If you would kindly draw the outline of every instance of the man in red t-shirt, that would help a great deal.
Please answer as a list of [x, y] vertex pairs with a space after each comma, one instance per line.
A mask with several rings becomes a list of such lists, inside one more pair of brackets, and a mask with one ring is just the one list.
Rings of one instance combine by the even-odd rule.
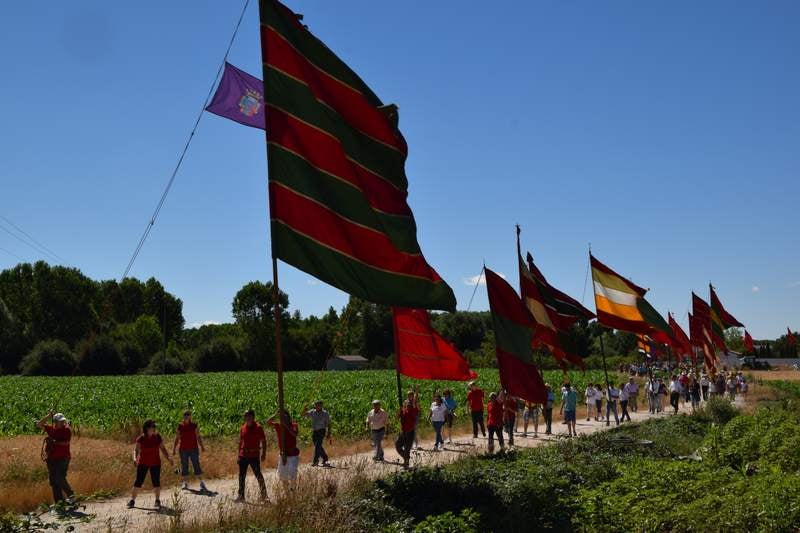
[[408, 398], [404, 401], [404, 405], [398, 415], [400, 419], [401, 431], [395, 443], [395, 447], [398, 453], [403, 459], [404, 468], [409, 468], [410, 456], [411, 451], [415, 438], [415, 433], [416, 425], [419, 414], [419, 408], [417, 402], [417, 397], [413, 391], [409, 391]]
[[255, 421], [255, 412], [251, 409], [244, 413], [244, 424], [240, 427], [238, 462], [239, 474], [238, 497], [236, 501], [241, 502], [245, 500], [245, 481], [248, 467], [250, 467], [260, 487], [261, 499], [266, 501], [267, 495], [266, 486], [260, 466], [261, 461], [266, 460], [266, 437], [262, 426]]
[[484, 438], [486, 435], [486, 430], [484, 424], [484, 416], [483, 412], [484, 400], [484, 392], [476, 386], [475, 381], [468, 383], [469, 390], [467, 394], [467, 403], [470, 409], [473, 429], [473, 438], [477, 438], [478, 428], [480, 425], [481, 434]]
[[517, 399], [504, 390], [503, 393], [503, 422], [505, 429], [508, 434], [508, 442], [509, 446], [514, 446], [514, 434], [516, 422], [518, 403]]
[[186, 410], [183, 414], [183, 421], [178, 424], [172, 452], [174, 457], [178, 448], [180, 452], [180, 458], [182, 482], [182, 490], [188, 490], [189, 461], [191, 461], [195, 477], [199, 479], [201, 492], [207, 492], [208, 490], [204, 483], [199, 458], [200, 451], [205, 452], [203, 441], [199, 431], [198, 426], [192, 419], [192, 414], [190, 410]]
[[[48, 435], [46, 446], [46, 461], [53, 498], [56, 503], [64, 500], [64, 493], [70, 502], [74, 493], [66, 478], [71, 456], [70, 450], [71, 430], [64, 415], [60, 413], [54, 413], [52, 410], [35, 425]], [[53, 423], [47, 424], [48, 418]]]
[[275, 416], [266, 422], [275, 430], [279, 451], [278, 464], [277, 468], [278, 476], [282, 483], [286, 486], [296, 483], [300, 452], [297, 446], [298, 425], [292, 419], [288, 412], [285, 409], [280, 423], [275, 420]]
[[488, 429], [488, 449], [491, 454], [494, 450], [494, 437], [496, 434], [501, 450], [504, 450], [503, 429], [503, 399], [492, 391], [487, 407], [488, 415], [487, 423]]

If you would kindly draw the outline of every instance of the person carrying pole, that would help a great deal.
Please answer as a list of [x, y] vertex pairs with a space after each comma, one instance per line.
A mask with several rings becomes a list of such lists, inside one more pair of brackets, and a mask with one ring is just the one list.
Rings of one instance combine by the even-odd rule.
[[[71, 434], [71, 429], [65, 416], [61, 413], [54, 413], [51, 409], [47, 415], [37, 422], [36, 426], [47, 434], [44, 451], [45, 459], [48, 470], [49, 481], [52, 491], [54, 502], [58, 503], [65, 500], [65, 493], [67, 502], [71, 503], [74, 493], [67, 480], [67, 474], [71, 456], [70, 448]], [[52, 422], [47, 424], [48, 419]]]
[[278, 477], [284, 486], [293, 490], [296, 484], [299, 462], [299, 458], [300, 452], [297, 446], [298, 426], [292, 419], [288, 411], [284, 409], [280, 414], [279, 421], [276, 421], [277, 416], [274, 416], [266, 422], [275, 430], [279, 449], [279, 455], [277, 463], [277, 469]]
[[411, 450], [415, 439], [415, 431], [419, 414], [419, 410], [414, 391], [408, 391], [408, 397], [404, 402], [403, 406], [398, 415], [400, 420], [401, 430], [399, 435], [395, 443], [395, 448], [402, 459], [404, 468], [409, 468]]

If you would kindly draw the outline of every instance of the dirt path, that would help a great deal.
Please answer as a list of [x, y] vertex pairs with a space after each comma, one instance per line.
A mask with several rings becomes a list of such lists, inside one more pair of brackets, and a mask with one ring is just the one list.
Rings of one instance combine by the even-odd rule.
[[[243, 505], [255, 505], [258, 500], [257, 484], [250, 473], [247, 480], [247, 504], [235, 503], [238, 481], [235, 477], [212, 480], [207, 483], [211, 494], [202, 494], [197, 491], [181, 490], [177, 487], [166, 487], [162, 489], [161, 500], [164, 507], [159, 513], [153, 508], [154, 496], [148, 491], [140, 494], [134, 509], [127, 509], [128, 494], [112, 499], [87, 503], [82, 512], [95, 516], [89, 524], [76, 524], [76, 532], [123, 531], [156, 531], [165, 529], [179, 512], [183, 523], [213, 523], [215, 518], [223, 511], [229, 511]], [[304, 483], [311, 483], [322, 480], [340, 483], [355, 473], [374, 479], [402, 470], [394, 445], [391, 436], [384, 441], [386, 463], [376, 463], [371, 460], [371, 452], [331, 458], [332, 468], [311, 467], [308, 463], [300, 466], [298, 480], [300, 491]], [[472, 434], [461, 434], [454, 438], [452, 444], [446, 444], [444, 452], [433, 452], [433, 441], [421, 442], [423, 450], [415, 450], [412, 459], [412, 466], [428, 466], [452, 462], [469, 454], [486, 453], [487, 438], [472, 439]], [[515, 447], [533, 447], [567, 436], [567, 427], [556, 412], [552, 436], [543, 436], [543, 423], [538, 439], [529, 434], [527, 438], [519, 434], [515, 438]], [[577, 428], [579, 434], [589, 434], [614, 427], [593, 420], [585, 421], [585, 406], [579, 406]], [[275, 469], [264, 470], [270, 497], [274, 497], [278, 484]], [[639, 412], [631, 414], [633, 421], [640, 421], [656, 416], [668, 416], [664, 414], [651, 415], [640, 407]], [[681, 404], [681, 412], [690, 412], [690, 406]], [[198, 488], [194, 482], [190, 487]], [[56, 517], [47, 517], [54, 521]]]

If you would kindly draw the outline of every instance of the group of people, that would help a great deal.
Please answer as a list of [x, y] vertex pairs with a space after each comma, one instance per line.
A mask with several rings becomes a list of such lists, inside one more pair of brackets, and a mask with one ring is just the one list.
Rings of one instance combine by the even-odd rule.
[[[523, 424], [522, 436], [527, 437], [531, 427], [534, 438], [539, 436], [540, 416], [544, 421], [544, 435], [552, 435], [555, 394], [547, 383], [545, 404], [525, 402], [503, 390], [490, 393], [488, 399], [475, 382], [469, 382], [465, 403], [471, 417], [473, 438], [488, 436], [488, 450], [493, 453], [497, 441], [501, 450], [514, 444], [515, 433], [519, 433], [520, 412]], [[172, 465], [174, 456], [179, 455], [182, 489], [188, 489], [189, 464], [203, 492], [208, 490], [203, 479], [199, 455], [206, 450], [198, 426], [188, 409], [176, 429], [171, 455], [167, 449], [154, 420], [146, 420], [135, 442], [132, 458], [136, 468], [129, 506], [134, 508], [138, 494], [149, 474], [155, 497], [155, 508], [160, 508], [161, 456]], [[667, 385], [663, 378], [651, 376], [644, 386], [650, 413], [662, 413], [667, 397], [674, 413], [678, 412], [680, 402], [690, 403], [693, 409], [712, 396], [727, 395], [732, 401], [736, 394], [748, 392], [748, 384], [741, 372], [723, 372], [710, 376], [704, 373], [699, 378], [685, 371], [672, 375]], [[46, 434], [45, 453], [54, 501], [71, 500], [74, 493], [67, 480], [70, 458], [71, 429], [65, 415], [51, 412], [36, 424]], [[631, 418], [629, 413], [638, 411], [639, 385], [633, 376], [618, 386], [589, 383], [585, 390], [586, 420], [605, 421], [609, 426], [612, 416], [617, 425]], [[251, 409], [243, 413], [243, 423], [240, 428], [237, 460], [239, 476], [237, 501], [244, 501], [247, 472], [251, 470], [258, 484], [262, 500], [268, 497], [261, 464], [266, 459], [267, 445], [264, 426], [256, 421], [255, 412]], [[274, 430], [279, 453], [277, 473], [281, 483], [292, 489], [297, 478], [300, 451], [297, 444], [298, 424], [286, 410], [264, 422]], [[412, 449], [418, 446], [417, 433], [422, 411], [418, 389], [409, 390], [397, 415], [401, 427], [394, 445], [404, 467], [409, 467]], [[426, 417], [435, 433], [434, 451], [444, 450], [446, 429], [448, 442], [452, 442], [452, 427], [457, 414], [457, 403], [450, 389], [434, 393]], [[303, 408], [303, 416], [310, 419], [314, 449], [312, 466], [330, 467], [329, 457], [324, 447], [325, 440], [331, 440], [331, 418], [321, 401], [315, 401], [312, 408]], [[382, 408], [381, 400], [374, 400], [365, 420], [373, 448], [373, 461], [384, 461], [383, 443], [389, 424], [389, 413]], [[570, 437], [576, 435], [578, 392], [567, 382], [562, 386], [560, 409]]]

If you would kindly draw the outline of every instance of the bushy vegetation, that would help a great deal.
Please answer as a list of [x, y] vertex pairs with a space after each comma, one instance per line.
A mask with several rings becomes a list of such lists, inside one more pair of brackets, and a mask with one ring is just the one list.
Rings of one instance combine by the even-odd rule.
[[[89, 428], [112, 434], [118, 429], [138, 424], [149, 417], [169, 428], [180, 419], [182, 410], [189, 406], [193, 407], [196, 419], [206, 434], [234, 434], [241, 423], [241, 413], [252, 406], [261, 421], [274, 413], [276, 406], [276, 374], [269, 372], [228, 372], [199, 374], [122, 376], [30, 377], [0, 376], [0, 396], [3, 400], [3, 409], [0, 413], [0, 436], [37, 432], [33, 423], [59, 400], [58, 406], [78, 428]], [[386, 410], [394, 413], [397, 406], [395, 371], [360, 371], [356, 372], [288, 372], [285, 377], [288, 407], [296, 417], [301, 408], [318, 398], [325, 402], [332, 417], [334, 437], [363, 437], [363, 421], [373, 398], [384, 400]], [[403, 378], [404, 388], [419, 384], [421, 397], [426, 401], [431, 398], [434, 391], [450, 388], [462, 408], [459, 417], [467, 418], [463, 408], [466, 392], [465, 384], [450, 382], [419, 381]], [[479, 369], [479, 383], [488, 391], [498, 389], [498, 375], [495, 369]], [[602, 372], [590, 371], [585, 374], [575, 373], [572, 378], [580, 391], [588, 381], [600, 380]], [[563, 377], [560, 371], [545, 372], [545, 377], [557, 386]], [[306, 420], [301, 420], [302, 437], [306, 442], [310, 438]], [[157, 356], [151, 364], [160, 366], [163, 362]], [[167, 352], [167, 362], [173, 359]], [[392, 416], [391, 425], [397, 422]]]
[[493, 456], [470, 457], [440, 468], [425, 468], [388, 477], [351, 496], [360, 503], [357, 523], [362, 530], [410, 531], [444, 517], [450, 522], [466, 509], [476, 531], [551, 531], [796, 531], [800, 525], [800, 414], [794, 409], [761, 409], [753, 415], [739, 414], [724, 400], [715, 400], [694, 416], [681, 415], [663, 418], [542, 447]]

